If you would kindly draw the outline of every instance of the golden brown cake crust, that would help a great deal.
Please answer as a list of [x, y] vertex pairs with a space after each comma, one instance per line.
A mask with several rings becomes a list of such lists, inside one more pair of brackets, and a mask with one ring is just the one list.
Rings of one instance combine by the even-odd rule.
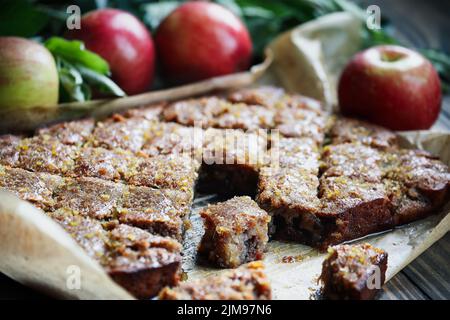
[[270, 284], [264, 272], [264, 268], [261, 262], [253, 262], [237, 269], [225, 272], [219, 276], [212, 276], [199, 280], [186, 283], [182, 283], [177, 287], [163, 289], [159, 295], [159, 300], [270, 300], [272, 296]]
[[206, 97], [204, 98], [192, 99], [171, 103], [164, 111], [164, 120], [169, 121], [176, 122], [182, 125], [206, 128], [240, 129], [248, 131], [273, 128], [275, 112], [259, 105], [252, 105], [241, 103], [233, 103], [224, 99], [216, 97]]
[[248, 196], [235, 197], [227, 201], [213, 205], [208, 206], [199, 213], [204, 221], [205, 233], [199, 246], [199, 253], [207, 256], [208, 260], [213, 263], [222, 267], [229, 267], [234, 268], [244, 263], [262, 259], [268, 240], [268, 224], [270, 221], [270, 216], [263, 210]]
[[[395, 133], [359, 120], [330, 116], [318, 101], [285, 92], [282, 88], [267, 87], [247, 88], [220, 95], [190, 99], [138, 108], [97, 121], [85, 119], [62, 123], [37, 130], [33, 136], [0, 135], [0, 188], [11, 191], [50, 214], [66, 210], [77, 213], [83, 218], [114, 227], [136, 227], [150, 234], [166, 236], [181, 241], [194, 196], [194, 188], [229, 196], [254, 195], [259, 206], [272, 216], [269, 228], [273, 237], [297, 241], [321, 248], [423, 218], [437, 212], [448, 201], [450, 180], [448, 166], [424, 151], [401, 149]], [[131, 258], [115, 264], [114, 279], [132, 292], [151, 292], [152, 282], [161, 285], [177, 282], [178, 263], [147, 269], [128, 278], [125, 270], [134, 263]], [[237, 225], [249, 227], [240, 236], [243, 243], [251, 244], [244, 250], [222, 250], [219, 256], [226, 252], [233, 256], [236, 266], [249, 257], [259, 257], [267, 230], [266, 221], [239, 220]], [[199, 120], [201, 127], [192, 126]]]
[[354, 119], [346, 118], [338, 118], [331, 129], [329, 134], [333, 144], [337, 144], [349, 142], [358, 142], [377, 148], [387, 148], [397, 145], [397, 137], [395, 133], [376, 125], [370, 124], [366, 122]]
[[125, 225], [119, 225], [103, 223], [97, 220], [81, 215], [74, 211], [66, 209], [61, 209], [47, 214], [58, 222], [78, 243], [91, 257], [99, 262], [113, 279], [138, 298], [147, 299], [153, 297], [166, 285], [174, 285], [178, 282], [181, 268], [181, 245], [172, 238], [156, 236], [137, 228]]
[[48, 127], [42, 128], [37, 131], [37, 135], [44, 136], [48, 136], [53, 138], [59, 141], [64, 144], [75, 145], [80, 145], [84, 144], [92, 132], [95, 126], [95, 122], [94, 119], [81, 119], [83, 120], [78, 120], [60, 123]]
[[[355, 245], [340, 245], [328, 248], [328, 256], [323, 263], [322, 272], [320, 279], [323, 283], [323, 294], [326, 299], [334, 299], [367, 300], [374, 298], [380, 288], [376, 288], [376, 280], [378, 280], [380, 286], [384, 284], [388, 258], [388, 254], [383, 250], [374, 247], [367, 243]], [[380, 277], [372, 281], [371, 277]]]

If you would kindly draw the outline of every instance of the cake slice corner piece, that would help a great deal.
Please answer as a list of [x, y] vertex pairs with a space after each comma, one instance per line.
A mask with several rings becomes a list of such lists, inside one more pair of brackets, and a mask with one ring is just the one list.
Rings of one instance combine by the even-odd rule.
[[268, 225], [270, 221], [270, 216], [263, 210], [248, 196], [235, 197], [227, 201], [206, 207], [200, 213], [204, 221], [205, 233], [199, 247], [199, 252], [207, 257], [209, 261], [219, 266], [235, 268], [244, 263], [262, 259], [268, 240]]
[[167, 287], [162, 290], [159, 295], [159, 300], [269, 300], [272, 298], [271, 285], [264, 271], [264, 266], [262, 262], [252, 262], [237, 269], [225, 271], [221, 275], [208, 277], [190, 282], [182, 283], [178, 286], [173, 288]]
[[47, 214], [64, 228], [85, 251], [89, 256], [100, 263], [112, 279], [137, 298], [146, 299], [154, 297], [163, 287], [176, 285], [179, 281], [181, 269], [181, 244], [174, 239], [154, 235], [138, 228], [122, 224], [107, 224], [83, 215], [71, 209], [62, 208]]
[[147, 299], [156, 296], [161, 289], [166, 286], [173, 286], [177, 284], [180, 278], [181, 268], [181, 244], [177, 241], [171, 238], [154, 235], [141, 229], [126, 225], [120, 225], [108, 232], [108, 255], [103, 262], [106, 270], [113, 280], [123, 287], [139, 299]]
[[320, 278], [323, 284], [323, 289], [322, 293], [326, 299], [360, 300], [369, 300], [374, 298], [381, 287], [384, 284], [388, 258], [388, 254], [384, 250], [374, 247], [367, 243], [352, 245], [339, 245], [328, 248], [328, 257], [323, 261], [322, 272]]

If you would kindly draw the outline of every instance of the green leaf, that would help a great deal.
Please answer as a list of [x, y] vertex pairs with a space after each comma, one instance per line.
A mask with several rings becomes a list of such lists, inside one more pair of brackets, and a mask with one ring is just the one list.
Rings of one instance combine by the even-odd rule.
[[278, 19], [270, 20], [257, 19], [253, 19], [246, 22], [252, 37], [254, 49], [254, 53], [257, 58], [260, 59], [262, 58], [264, 49], [270, 41], [271, 41], [279, 34], [281, 27], [281, 23]]
[[92, 89], [95, 88], [106, 94], [120, 97], [125, 96], [125, 93], [110, 79], [106, 76], [95, 71], [87, 68], [81, 65], [73, 64], [61, 57], [56, 56], [56, 62], [60, 83], [60, 102], [66, 102], [75, 101], [82, 102], [90, 100], [92, 96]]
[[450, 93], [450, 56], [442, 52], [436, 50], [430, 49], [424, 49], [420, 51], [423, 55], [431, 61], [439, 74], [442, 81], [442, 89], [444, 93]]
[[246, 15], [245, 11], [249, 12], [248, 17], [257, 12], [256, 16], [262, 16], [257, 13], [260, 12], [264, 12], [264, 16], [271, 18], [275, 17], [280, 18], [294, 15], [292, 11], [283, 1], [259, 0], [236, 0], [236, 2], [241, 8], [244, 12], [244, 16]]
[[250, 17], [254, 17], [266, 19], [271, 19], [276, 18], [276, 17], [272, 11], [263, 8], [255, 7], [245, 7], [241, 10], [243, 11], [243, 15], [248, 18]]
[[45, 41], [45, 45], [52, 54], [56, 58], [61, 86], [60, 91], [61, 101], [86, 101], [91, 99], [91, 87], [97, 87], [102, 91], [117, 96], [125, 96], [124, 92], [111, 80], [106, 75], [110, 75], [110, 71], [108, 63], [98, 55], [86, 49], [82, 42], [74, 40], [70, 41], [59, 37], [53, 37]]
[[447, 74], [448, 77], [450, 74], [450, 56], [442, 52], [436, 51], [438, 50], [429, 49], [425, 49], [420, 51], [422, 52], [421, 53], [431, 61], [433, 62], [438, 72]]
[[216, 0], [215, 2], [225, 7], [231, 11], [236, 15], [241, 18], [243, 14], [241, 9], [239, 5], [237, 4], [235, 0]]
[[91, 91], [89, 87], [84, 84], [82, 76], [78, 70], [74, 66], [60, 58], [57, 58], [56, 61], [59, 76], [60, 84], [60, 102], [65, 102], [74, 101], [83, 102], [91, 99]]
[[397, 40], [391, 36], [385, 31], [383, 29], [379, 30], [370, 30], [366, 28], [363, 28], [362, 33], [363, 31], [363, 48], [368, 48], [373, 46], [391, 44], [399, 44]]
[[0, 36], [11, 36], [30, 37], [39, 33], [45, 26], [48, 22], [49, 18], [46, 14], [36, 9], [30, 1], [24, 0], [2, 0], [0, 14]]
[[149, 26], [152, 30], [156, 30], [159, 25], [166, 16], [167, 16], [176, 8], [182, 3], [178, 1], [167, 1], [165, 2], [160, 2], [145, 4], [141, 6], [141, 11], [145, 12], [143, 15], [143, 20], [145, 24]]
[[77, 67], [84, 80], [90, 85], [100, 89], [100, 91], [107, 94], [111, 94], [115, 96], [120, 97], [126, 96], [125, 92], [116, 84], [112, 80], [107, 77], [90, 69], [78, 65]]
[[61, 57], [68, 62], [74, 64], [81, 65], [85, 67], [93, 70], [101, 74], [106, 75], [110, 74], [109, 66], [106, 60], [105, 60], [98, 55], [86, 49], [85, 48], [83, 43], [79, 41], [74, 40], [70, 41], [59, 37], [50, 37], [45, 43], [45, 45], [50, 52], [55, 56]]
[[359, 19], [364, 20], [367, 18], [366, 13], [363, 9], [356, 4], [352, 2], [350, 2], [346, 0], [333, 0], [338, 8], [342, 11], [346, 11], [352, 13], [359, 18]]

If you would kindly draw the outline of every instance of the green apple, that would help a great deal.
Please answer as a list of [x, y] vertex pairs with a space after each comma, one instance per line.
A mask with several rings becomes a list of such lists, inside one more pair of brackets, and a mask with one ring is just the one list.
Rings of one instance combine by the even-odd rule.
[[37, 106], [45, 107], [50, 106], [56, 106], [58, 102], [58, 98], [59, 84], [58, 75], [54, 59], [50, 52], [43, 46], [33, 41], [22, 38], [12, 37], [0, 37], [0, 108], [27, 108]]

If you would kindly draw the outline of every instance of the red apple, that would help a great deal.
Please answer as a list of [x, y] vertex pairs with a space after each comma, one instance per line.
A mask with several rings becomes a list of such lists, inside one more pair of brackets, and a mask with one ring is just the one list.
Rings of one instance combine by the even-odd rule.
[[171, 82], [182, 83], [196, 81], [216, 76], [224, 75], [247, 69], [251, 63], [252, 43], [248, 31], [242, 22], [230, 11], [219, 5], [208, 2], [200, 1], [196, 2], [188, 2], [180, 6], [164, 19], [157, 30], [155, 37], [155, 42], [158, 53], [158, 58], [161, 63], [165, 75]]
[[141, 93], [147, 91], [150, 87], [153, 80], [155, 55], [153, 42], [150, 34], [144, 25], [135, 17], [129, 13], [115, 9], [103, 9], [90, 12], [82, 16], [81, 23], [81, 29], [70, 30], [66, 36], [71, 39], [78, 39], [84, 42], [87, 48], [103, 57], [109, 63], [112, 73], [113, 80], [129, 95]]
[[338, 89], [339, 103], [341, 111], [344, 115], [360, 117], [394, 130], [410, 130], [429, 129], [436, 120], [439, 114], [442, 100], [440, 79], [435, 69], [429, 61], [417, 52], [398, 46], [389, 45], [373, 47], [355, 55], [344, 70], [340, 78]]

